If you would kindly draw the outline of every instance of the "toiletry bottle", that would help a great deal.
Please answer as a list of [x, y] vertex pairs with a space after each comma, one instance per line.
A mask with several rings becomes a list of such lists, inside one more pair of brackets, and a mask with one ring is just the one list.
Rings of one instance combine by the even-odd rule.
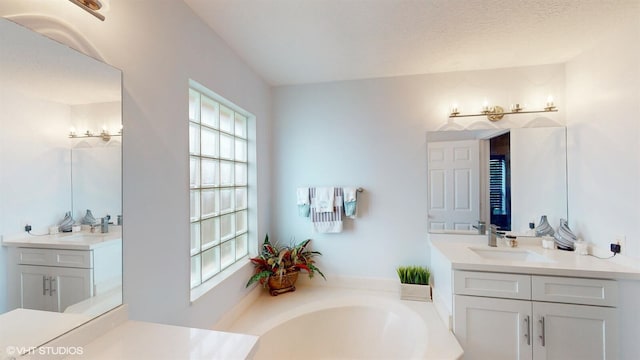
[[527, 236], [534, 237], [536, 236], [535, 231], [535, 223], [533, 222], [529, 222], [529, 230], [527, 232]]
[[101, 233], [108, 233], [109, 227], [109, 220], [110, 216], [108, 214], [107, 216], [102, 218], [101, 221]]

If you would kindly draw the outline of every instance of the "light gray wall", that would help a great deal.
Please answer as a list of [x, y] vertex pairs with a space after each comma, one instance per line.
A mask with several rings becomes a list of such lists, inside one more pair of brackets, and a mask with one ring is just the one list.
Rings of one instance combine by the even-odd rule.
[[[567, 117], [569, 151], [568, 156], [569, 172], [569, 209], [572, 229], [586, 240], [606, 250], [618, 235], [626, 235], [626, 241], [621, 254], [640, 259], [640, 160], [640, 21], [632, 26], [623, 28], [593, 48], [567, 63], [567, 106], [569, 111]], [[639, 281], [620, 281], [619, 331], [620, 359], [636, 359], [640, 353], [640, 314], [637, 310], [640, 288]]]
[[254, 215], [259, 221], [251, 224], [253, 233], [264, 234], [269, 223], [268, 206], [270, 179], [271, 88], [181, 1], [127, 0], [112, 0], [103, 23], [66, 1], [9, 0], [0, 3], [0, 16], [29, 15], [15, 19], [28, 23], [30, 15], [44, 15], [49, 18], [30, 22], [45, 33], [51, 19], [69, 27], [84, 38], [106, 62], [123, 70], [123, 121], [125, 134], [123, 139], [124, 301], [129, 304], [131, 319], [208, 328], [228, 309], [247, 293], [244, 286], [251, 270], [249, 265], [215, 289], [193, 303], [189, 302], [189, 256], [188, 135], [188, 79], [193, 79], [257, 116], [255, 132], [257, 136], [252, 143], [258, 156], [257, 185], [262, 191], [250, 200], [259, 208]]
[[572, 229], [587, 240], [607, 249], [618, 235], [626, 235], [626, 245], [621, 252], [640, 259], [640, 178], [640, 80], [640, 21], [632, 27], [625, 27], [590, 51], [586, 52], [567, 63], [567, 117], [569, 152], [569, 204]]

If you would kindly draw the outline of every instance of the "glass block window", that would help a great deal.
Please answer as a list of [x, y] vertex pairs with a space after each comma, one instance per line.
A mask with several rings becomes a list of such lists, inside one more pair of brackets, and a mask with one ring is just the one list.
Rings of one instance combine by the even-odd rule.
[[247, 117], [244, 111], [217, 100], [201, 91], [189, 88], [189, 124], [190, 190], [191, 288], [196, 287], [248, 255], [248, 162]]

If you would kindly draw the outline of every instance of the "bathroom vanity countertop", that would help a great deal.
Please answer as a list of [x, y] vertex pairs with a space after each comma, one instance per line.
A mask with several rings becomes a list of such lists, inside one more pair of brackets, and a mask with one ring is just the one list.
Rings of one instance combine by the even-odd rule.
[[89, 359], [95, 360], [130, 359], [243, 359], [250, 358], [258, 341], [257, 336], [239, 334], [209, 330], [168, 325], [128, 320], [105, 334], [83, 346], [83, 351], [81, 355], [68, 356], [68, 360]]
[[[17, 358], [20, 354], [28, 353], [51, 339], [76, 327], [86, 322], [92, 318], [91, 316], [79, 314], [64, 314], [55, 312], [25, 309], [16, 309], [0, 315], [0, 360]], [[25, 326], [25, 324], [32, 324], [38, 327], [36, 332], [33, 326]]]
[[73, 250], [89, 250], [110, 244], [113, 240], [121, 240], [122, 236], [120, 229], [105, 233], [92, 233], [87, 231], [63, 233], [52, 235], [29, 235], [3, 239], [2, 243], [4, 246], [42, 248], [62, 249]]
[[[640, 280], [640, 268], [630, 266], [620, 255], [610, 259], [601, 259], [591, 256], [579, 255], [572, 251], [566, 251], [554, 249], [545, 249], [533, 238], [522, 241], [518, 238], [521, 243], [515, 249], [506, 246], [490, 247], [485, 242], [472, 241], [430, 240], [432, 246], [449, 260], [454, 270], [461, 270], [484, 271], [518, 273], [538, 275], [549, 275], [591, 278]], [[551, 260], [547, 262], [509, 260], [505, 259], [492, 259], [483, 257], [473, 250], [492, 251], [499, 250], [507, 252], [522, 251], [531, 252]]]

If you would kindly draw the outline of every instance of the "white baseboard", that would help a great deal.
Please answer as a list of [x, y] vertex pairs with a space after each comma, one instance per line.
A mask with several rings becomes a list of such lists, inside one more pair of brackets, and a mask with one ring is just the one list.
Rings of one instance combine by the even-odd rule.
[[440, 318], [443, 322], [446, 327], [449, 331], [453, 331], [453, 323], [452, 316], [449, 310], [446, 306], [446, 302], [442, 298], [441, 296], [435, 288], [433, 288], [433, 294], [432, 292], [433, 299], [433, 303]]

